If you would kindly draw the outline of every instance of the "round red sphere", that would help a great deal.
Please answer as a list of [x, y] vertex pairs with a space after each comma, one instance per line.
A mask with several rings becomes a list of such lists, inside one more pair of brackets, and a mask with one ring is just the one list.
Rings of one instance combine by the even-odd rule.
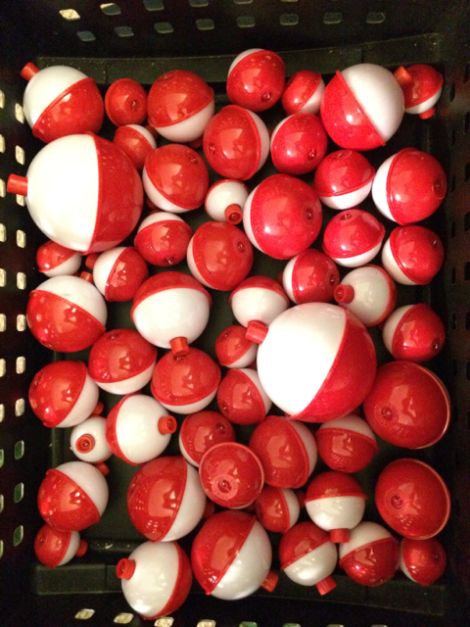
[[315, 249], [307, 249], [290, 260], [284, 268], [282, 279], [284, 288], [290, 299], [296, 304], [312, 302], [327, 302], [332, 300], [335, 288], [340, 283], [340, 275], [337, 267], [330, 257]]
[[87, 261], [93, 267], [93, 280], [96, 286], [108, 302], [123, 302], [131, 300], [135, 295], [139, 287], [148, 276], [149, 273], [147, 265], [139, 253], [134, 247], [117, 247], [100, 254], [96, 259]]
[[138, 171], [143, 169], [146, 157], [156, 148], [156, 142], [154, 137], [148, 129], [140, 125], [132, 124], [128, 124], [117, 128], [114, 135], [113, 142], [123, 150], [131, 160]]
[[251, 366], [256, 359], [257, 345], [246, 338], [246, 329], [239, 325], [231, 325], [225, 329], [217, 336], [215, 344], [215, 353], [220, 365], [230, 368], [245, 368]]
[[411, 114], [417, 114], [423, 119], [427, 119], [433, 116], [435, 112], [435, 105], [441, 95], [444, 82], [442, 74], [430, 65], [424, 64], [414, 64], [406, 68], [402, 66], [397, 69], [394, 74], [402, 89], [405, 101], [405, 112]]
[[116, 126], [120, 126], [130, 124], [140, 124], [145, 120], [147, 113], [147, 95], [145, 90], [140, 83], [130, 78], [123, 78], [115, 81], [108, 87], [105, 97], [105, 107], [106, 113], [111, 122]]
[[264, 528], [269, 531], [277, 533], [284, 533], [294, 525], [295, 525], [299, 517], [301, 504], [300, 499], [291, 489], [276, 488], [265, 485], [261, 493], [255, 503], [256, 516]]
[[255, 370], [248, 368], [240, 369], [232, 368], [226, 373], [219, 386], [217, 393], [217, 403], [221, 413], [233, 423], [242, 425], [255, 424], [262, 421], [271, 408], [271, 402], [261, 385], [259, 378]]
[[48, 240], [37, 249], [36, 254], [36, 261], [37, 269], [49, 278], [60, 275], [73, 275], [80, 267], [82, 260], [81, 254], [50, 240]]
[[301, 112], [306, 113], [315, 113], [319, 112], [321, 100], [325, 86], [321, 74], [308, 70], [302, 70], [293, 74], [287, 84], [282, 96], [282, 106], [288, 115]]
[[325, 155], [327, 147], [327, 137], [319, 118], [313, 114], [305, 113], [296, 113], [283, 120], [277, 125], [272, 134], [270, 148], [271, 158], [274, 166], [279, 172], [299, 176], [312, 171], [321, 161]]
[[405, 538], [401, 541], [400, 552], [400, 568], [407, 577], [418, 584], [425, 586], [431, 585], [441, 577], [446, 569], [447, 561], [445, 550], [439, 541], [434, 538], [425, 540], [414, 540]]
[[76, 556], [81, 557], [86, 553], [88, 546], [86, 540], [81, 540], [78, 533], [74, 531], [69, 531], [65, 532], [54, 529], [48, 525], [44, 525], [38, 532], [35, 538], [34, 545], [34, 551], [37, 558], [41, 563], [49, 568], [55, 568], [67, 563]]
[[236, 438], [234, 430], [230, 422], [223, 416], [219, 413], [214, 411], [202, 411], [188, 416], [184, 419], [179, 432], [179, 447], [182, 454], [188, 462], [198, 467], [204, 454], [214, 445], [225, 442], [234, 442]]
[[134, 245], [142, 257], [149, 263], [161, 267], [169, 267], [179, 263], [185, 259], [192, 233], [191, 228], [183, 219], [172, 213], [156, 211], [145, 218], [140, 225], [134, 240]]

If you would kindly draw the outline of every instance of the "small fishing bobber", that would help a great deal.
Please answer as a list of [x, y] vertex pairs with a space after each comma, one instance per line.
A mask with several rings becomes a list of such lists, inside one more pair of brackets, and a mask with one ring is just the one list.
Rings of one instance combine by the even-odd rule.
[[283, 286], [291, 301], [297, 304], [309, 302], [327, 302], [333, 299], [334, 290], [340, 281], [339, 271], [333, 260], [323, 253], [315, 249], [308, 249], [294, 257], [286, 264], [282, 276]]
[[261, 493], [255, 501], [255, 509], [257, 518], [263, 527], [268, 531], [278, 533], [285, 533], [289, 529], [296, 524], [299, 517], [302, 499], [292, 489], [276, 488], [271, 486], [265, 485]]
[[106, 438], [106, 419], [100, 416], [92, 416], [73, 428], [70, 435], [70, 448], [74, 454], [79, 460], [94, 464], [100, 465], [101, 470], [104, 468], [104, 462], [111, 457], [112, 453]]
[[254, 424], [260, 422], [264, 419], [271, 408], [272, 403], [263, 389], [256, 371], [251, 368], [244, 368], [240, 369], [230, 368], [222, 379], [217, 392], [217, 402], [220, 412], [233, 423], [241, 425]]
[[82, 260], [82, 255], [79, 253], [54, 242], [52, 240], [48, 240], [37, 249], [36, 254], [36, 263], [38, 270], [44, 274], [49, 278], [61, 275], [73, 275], [79, 270]]
[[117, 128], [113, 138], [113, 143], [120, 147], [127, 155], [131, 160], [138, 171], [142, 171], [147, 157], [157, 146], [156, 141], [153, 135], [148, 129], [138, 124], [126, 124]]
[[192, 235], [191, 227], [180, 217], [172, 212], [154, 211], [141, 222], [134, 239], [134, 245], [140, 254], [148, 263], [161, 267], [175, 266], [186, 258], [187, 249]]
[[130, 246], [110, 249], [98, 255], [92, 255], [88, 256], [85, 263], [88, 268], [92, 270], [93, 283], [108, 302], [123, 302], [132, 300], [140, 286], [147, 277], [149, 273], [147, 265], [137, 250]]
[[425, 540], [414, 540], [405, 538], [401, 540], [400, 549], [400, 560], [399, 565], [402, 572], [411, 580], [423, 586], [431, 585], [441, 577], [446, 569], [447, 561], [446, 553], [441, 543], [434, 538]]
[[395, 70], [394, 75], [399, 84], [404, 94], [405, 106], [405, 112], [411, 114], [417, 114], [422, 119], [427, 119], [433, 117], [435, 113], [435, 106], [441, 95], [444, 83], [443, 75], [431, 66], [426, 64], [415, 64], [405, 67], [401, 66]]
[[84, 539], [80, 539], [79, 533], [75, 531], [59, 531], [46, 524], [38, 532], [34, 541], [34, 553], [41, 564], [50, 568], [55, 568], [66, 564], [71, 561], [74, 557], [82, 557], [87, 552], [88, 544]]
[[292, 75], [286, 86], [282, 96], [282, 106], [288, 115], [300, 112], [317, 114], [319, 110], [321, 101], [325, 86], [321, 74], [308, 70], [300, 70]]
[[105, 95], [105, 105], [106, 113], [111, 122], [116, 126], [120, 126], [130, 124], [140, 124], [145, 121], [147, 114], [147, 95], [145, 90], [142, 85], [135, 80], [130, 78], [121, 78], [112, 82], [108, 88]]
[[296, 113], [280, 121], [271, 135], [270, 152], [272, 162], [277, 171], [283, 173], [295, 176], [300, 176], [312, 171], [323, 159], [327, 151], [328, 138], [320, 120], [316, 115], [308, 113]]
[[237, 325], [231, 325], [223, 330], [216, 338], [215, 347], [215, 354], [220, 365], [229, 368], [245, 368], [251, 366], [256, 359], [257, 345], [246, 338], [246, 330], [243, 326]]
[[237, 224], [241, 222], [243, 218], [243, 208], [249, 193], [245, 184], [237, 180], [224, 178], [218, 180], [210, 186], [204, 202], [205, 210], [212, 220]]
[[184, 458], [192, 465], [198, 467], [204, 454], [214, 445], [224, 442], [235, 442], [235, 432], [230, 422], [223, 416], [217, 412], [206, 410], [185, 417], [181, 425], [179, 433], [179, 445], [180, 451]]
[[227, 95], [230, 101], [237, 105], [243, 106], [252, 111], [260, 112], [273, 107], [280, 98], [284, 90], [285, 74], [285, 65], [283, 59], [273, 51], [256, 48], [252, 48], [239, 53], [232, 62], [228, 71], [226, 85]]

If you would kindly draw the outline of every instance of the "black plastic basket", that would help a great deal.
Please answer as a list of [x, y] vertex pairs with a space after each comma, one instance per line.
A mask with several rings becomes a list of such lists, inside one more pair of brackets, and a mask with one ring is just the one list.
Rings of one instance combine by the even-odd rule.
[[[432, 461], [447, 480], [453, 494], [451, 520], [443, 537], [449, 557], [449, 568], [443, 580], [425, 589], [400, 576], [376, 589], [361, 588], [338, 573], [338, 588], [323, 601], [311, 589], [295, 586], [282, 577], [275, 594], [261, 593], [237, 603], [222, 603], [204, 596], [196, 585], [185, 606], [173, 616], [175, 625], [228, 626], [245, 625], [360, 626], [422, 626], [467, 624], [470, 583], [470, 294], [470, 210], [465, 197], [470, 190], [470, 6], [467, 1], [421, 0], [126, 0], [106, 3], [90, 0], [5, 0], [0, 7], [0, 362], [0, 621], [3, 627], [30, 625], [49, 627], [125, 624], [135, 627], [144, 623], [127, 607], [114, 572], [114, 563], [140, 541], [126, 517], [123, 501], [131, 470], [119, 461], [113, 462], [110, 483], [112, 498], [103, 520], [86, 534], [92, 549], [86, 558], [51, 572], [35, 563], [31, 544], [40, 522], [36, 509], [36, 491], [46, 468], [68, 458], [65, 433], [43, 429], [27, 405], [27, 390], [33, 374], [52, 357], [34, 341], [26, 329], [25, 310], [27, 292], [42, 280], [34, 265], [35, 248], [45, 239], [32, 224], [21, 198], [6, 194], [6, 178], [11, 171], [22, 174], [40, 146], [25, 123], [21, 106], [24, 83], [18, 71], [30, 59], [38, 65], [71, 64], [96, 79], [102, 89], [115, 79], [128, 75], [148, 86], [162, 72], [175, 67], [194, 70], [214, 85], [219, 104], [223, 103], [226, 72], [234, 54], [251, 47], [266, 47], [281, 52], [289, 73], [308, 67], [325, 74], [365, 60], [393, 68], [401, 64], [432, 63], [445, 74], [445, 86], [436, 117], [425, 122], [408, 115], [390, 145], [370, 155], [376, 165], [401, 146], [412, 145], [428, 150], [441, 160], [448, 173], [449, 191], [443, 207], [429, 224], [441, 234], [446, 246], [446, 265], [431, 289], [400, 291], [401, 304], [419, 297], [431, 303], [446, 321], [448, 340], [444, 353], [431, 365], [444, 379], [452, 394], [452, 427], [442, 443], [414, 456]], [[215, 300], [211, 335], [203, 336], [201, 345], [211, 350], [215, 333], [228, 323], [224, 294]], [[384, 447], [379, 460], [361, 479], [370, 490], [378, 473], [388, 459], [408, 453]], [[281, 266], [257, 259], [255, 270], [275, 276]], [[130, 326], [126, 306], [109, 323]], [[172, 624], [171, 619], [161, 619], [156, 624], [162, 627]], [[196, 225], [202, 218], [195, 215], [191, 220]], [[371, 505], [367, 515], [376, 516]]]

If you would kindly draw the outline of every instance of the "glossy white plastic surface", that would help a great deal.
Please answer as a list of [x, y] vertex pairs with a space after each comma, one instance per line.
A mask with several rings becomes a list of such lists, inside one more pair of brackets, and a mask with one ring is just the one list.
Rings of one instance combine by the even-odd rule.
[[335, 545], [331, 542], [327, 541], [289, 565], [284, 570], [285, 574], [293, 581], [298, 584], [305, 586], [312, 586], [321, 581], [332, 574], [336, 566], [337, 560], [337, 551]]
[[[70, 437], [70, 447], [76, 457], [82, 461], [90, 463], [99, 463], [104, 461], [109, 458], [112, 454], [106, 439], [106, 419], [98, 416], [92, 416], [75, 427], [72, 431]], [[91, 435], [94, 440], [94, 446], [85, 452], [77, 450], [76, 442], [81, 436], [87, 434]]]
[[191, 465], [187, 464], [187, 474], [186, 483], [182, 500], [175, 518], [170, 528], [162, 541], [170, 541], [177, 540], [187, 535], [195, 528], [202, 518], [206, 504], [206, 497], [201, 486], [198, 473]]
[[341, 304], [359, 318], [366, 326], [373, 324], [384, 316], [389, 308], [391, 303], [392, 297], [389, 281], [382, 270], [376, 267], [367, 266], [355, 269], [344, 277], [340, 285], [348, 285], [353, 287], [354, 291], [354, 299], [349, 303]]
[[49, 278], [56, 277], [54, 276], [72, 275], [76, 273], [80, 267], [82, 261], [82, 257], [78, 252], [70, 257], [60, 264], [56, 265], [55, 267], [45, 271], [42, 271], [43, 274]]
[[105, 251], [99, 255], [93, 267], [93, 280], [95, 285], [102, 295], [106, 297], [107, 287], [112, 271], [120, 256], [127, 248], [121, 246]]
[[104, 326], [107, 319], [107, 310], [105, 302], [102, 296], [94, 285], [81, 278], [73, 276], [59, 276], [48, 279], [39, 285], [36, 289], [54, 294], [76, 305], [93, 316]]
[[393, 254], [390, 243], [390, 239], [388, 239], [384, 245], [381, 256], [383, 265], [387, 271], [397, 283], [404, 285], [415, 285], [415, 282], [408, 278], [400, 268], [397, 263]]
[[172, 142], [181, 143], [190, 142], [195, 140], [202, 136], [204, 130], [214, 113], [215, 107], [214, 98], [202, 109], [198, 112], [182, 121], [177, 123], [161, 127], [156, 127], [156, 131], [162, 136]]
[[372, 185], [372, 195], [374, 203], [377, 208], [385, 217], [394, 222], [396, 221], [392, 214], [388, 201], [387, 188], [387, 184], [390, 168], [396, 156], [397, 155], [392, 155], [385, 161], [381, 165], [378, 169]]
[[58, 566], [64, 565], [70, 561], [74, 558], [79, 547], [80, 541], [80, 536], [77, 531], [70, 532], [69, 543], [66, 551], [62, 559], [59, 563]]
[[95, 505], [100, 515], [104, 513], [108, 502], [109, 492], [107, 482], [99, 470], [91, 464], [80, 461], [71, 461], [57, 466], [56, 469], [66, 475], [84, 490]]
[[366, 545], [379, 540], [387, 539], [392, 537], [388, 530], [379, 524], [371, 522], [361, 522], [356, 528], [351, 531], [350, 538], [348, 542], [339, 545], [339, 558], [340, 560], [349, 553]]
[[103, 390], [112, 394], [121, 395], [131, 394], [140, 390], [149, 382], [152, 376], [155, 363], [153, 363], [140, 373], [126, 379], [107, 383], [103, 382], [97, 382], [97, 385]]
[[131, 128], [139, 134], [145, 138], [145, 139], [154, 150], [157, 146], [156, 141], [154, 137], [150, 131], [142, 125], [134, 124], [129, 124], [125, 127]]
[[271, 401], [264, 389], [260, 381], [257, 373], [255, 369], [249, 368], [240, 369], [252, 382], [258, 391], [262, 399], [266, 415], [268, 413], [272, 405]]
[[344, 267], [353, 268], [359, 267], [365, 265], [370, 262], [376, 257], [380, 250], [382, 244], [382, 240], [376, 246], [365, 252], [358, 255], [353, 256], [346, 258], [332, 258], [337, 264]]
[[362, 519], [365, 509], [366, 499], [359, 496], [340, 496], [336, 497], [327, 497], [306, 501], [305, 506], [308, 514], [311, 519], [317, 526], [326, 531], [330, 531], [334, 529], [352, 529], [358, 525]]
[[387, 320], [383, 328], [383, 340], [386, 347], [389, 352], [392, 353], [392, 350], [394, 335], [404, 316], [414, 305], [406, 305], [396, 309], [390, 316]]
[[295, 430], [302, 441], [308, 458], [308, 462], [309, 466], [308, 475], [310, 476], [314, 469], [316, 465], [318, 457], [317, 450], [316, 442], [313, 434], [307, 426], [299, 422], [293, 421], [290, 424]]
[[337, 210], [342, 210], [355, 207], [361, 204], [363, 200], [367, 197], [373, 185], [373, 181], [371, 180], [359, 188], [353, 191], [333, 196], [319, 196], [322, 203], [331, 208]]
[[180, 414], [186, 415], [198, 412], [202, 410], [208, 406], [212, 401], [215, 397], [217, 390], [215, 387], [214, 391], [199, 400], [192, 403], [176, 405], [170, 404], [160, 401], [163, 406], [167, 409], [173, 412]]
[[57, 427], [64, 428], [76, 426], [86, 420], [92, 413], [98, 401], [99, 395], [99, 391], [96, 384], [87, 373], [80, 393], [73, 406], [66, 417]]
[[238, 205], [242, 210], [248, 196], [248, 191], [246, 186], [242, 182], [235, 180], [226, 179], [217, 181], [209, 190], [206, 196], [205, 203], [205, 210], [212, 219], [218, 221], [226, 221], [225, 211], [227, 207], [233, 204]]
[[366, 421], [362, 418], [354, 414], [349, 414], [349, 415], [329, 421], [321, 425], [319, 430], [336, 429], [342, 429], [360, 434], [375, 441], [375, 436]]
[[288, 510], [289, 514], [289, 528], [296, 524], [298, 520], [300, 513], [300, 508], [299, 501], [293, 490], [285, 488], [286, 489], [280, 489], [287, 505]]
[[288, 300], [276, 292], [268, 288], [260, 287], [248, 287], [240, 289], [233, 294], [231, 301], [231, 305], [233, 314], [239, 323], [243, 326], [247, 327], [250, 321], [260, 321], [267, 325], [271, 324], [274, 319], [289, 306]]

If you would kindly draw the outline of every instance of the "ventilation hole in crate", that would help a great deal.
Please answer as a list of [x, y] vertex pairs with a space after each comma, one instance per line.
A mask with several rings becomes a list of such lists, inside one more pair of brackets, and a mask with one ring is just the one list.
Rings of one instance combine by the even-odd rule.
[[256, 21], [254, 16], [248, 15], [245, 15], [237, 17], [237, 26], [242, 29], [255, 27]]
[[449, 94], [448, 98], [449, 102], [452, 102], [455, 98], [456, 93], [455, 84], [451, 84], [449, 88]]
[[24, 165], [25, 163], [25, 152], [24, 150], [21, 146], [17, 145], [15, 147], [15, 159], [20, 165]]
[[464, 268], [464, 276], [465, 280], [470, 280], [470, 262], [466, 262]]
[[22, 290], [26, 289], [27, 285], [27, 275], [23, 272], [18, 272], [16, 275], [16, 283], [17, 289]]
[[13, 500], [15, 504], [19, 503], [23, 500], [24, 496], [24, 484], [25, 483], [21, 482], [17, 484], [16, 484], [14, 488], [13, 495]]
[[327, 627], [345, 627], [345, 625], [343, 624], [338, 624], [334, 623], [336, 624], [328, 624]]
[[0, 287], [5, 287], [7, 280], [7, 275], [5, 269], [1, 268], [0, 269]]
[[240, 623], [240, 627], [258, 627], [258, 623], [257, 623], [254, 621], [243, 621]]
[[450, 228], [450, 232], [451, 238], [454, 238], [456, 234], [456, 222], [452, 220]]
[[454, 175], [453, 174], [450, 180], [449, 190], [450, 192], [454, 192], [456, 187], [456, 176]]
[[214, 620], [209, 619], [205, 619], [198, 622], [196, 626], [197, 627], [216, 627], [216, 621]]
[[343, 19], [343, 14], [340, 12], [325, 12], [323, 16], [323, 23], [326, 25], [337, 25], [341, 23]]
[[4, 544], [3, 540], [0, 540], [0, 560], [3, 556], [4, 552]]
[[386, 15], [384, 12], [378, 11], [370, 11], [366, 16], [366, 23], [370, 25], [378, 25], [383, 23], [386, 19]]
[[117, 36], [121, 38], [130, 38], [134, 36], [134, 32], [132, 28], [132, 27], [125, 25], [121, 26], [114, 27], [114, 31]]
[[164, 10], [164, 4], [163, 0], [143, 0], [143, 4], [145, 9], [150, 12]]
[[24, 456], [25, 452], [25, 442], [24, 440], [20, 440], [15, 443], [14, 448], [14, 457], [15, 461], [17, 461], [21, 460]]
[[121, 13], [121, 9], [118, 4], [114, 3], [110, 2], [112, 3], [104, 3], [100, 4], [100, 8], [103, 13], [108, 16], [113, 16], [120, 15]]
[[16, 330], [19, 332], [23, 332], [25, 331], [27, 326], [26, 321], [26, 316], [23, 314], [18, 314], [16, 317]]
[[1, 314], [0, 315], [0, 332], [5, 332], [7, 327], [7, 319], [5, 314], [3, 313]]
[[162, 617], [157, 619], [154, 623], [155, 627], [172, 627], [174, 623], [174, 618], [172, 617]]
[[24, 197], [20, 195], [16, 195], [15, 200], [17, 205], [24, 207], [25, 205], [25, 199]]
[[117, 624], [123, 624], [125, 625], [130, 623], [133, 621], [134, 615], [131, 613], [125, 612], [121, 612], [123, 613], [120, 613], [114, 617], [113, 622]]
[[215, 25], [214, 21], [210, 18], [200, 18], [202, 19], [197, 19], [195, 23], [198, 30], [202, 32], [206, 31], [210, 31], [215, 29]]
[[0, 109], [3, 109], [5, 106], [5, 94], [2, 89], [1, 91], [0, 89]]
[[27, 237], [26, 232], [20, 229], [19, 228], [16, 232], [16, 245], [20, 248], [25, 248], [27, 244]]
[[1, 133], [0, 136], [0, 153], [4, 153], [5, 151], [6, 145], [4, 136]]
[[26, 360], [25, 356], [19, 356], [16, 358], [15, 365], [15, 369], [17, 374], [22, 374], [25, 372], [26, 368]]
[[164, 35], [173, 33], [174, 31], [173, 25], [169, 22], [164, 21], [166, 22], [157, 22], [154, 24], [154, 28], [157, 33], [157, 34]]
[[2, 449], [0, 449], [0, 468], [2, 468], [4, 464], [4, 450]]
[[0, 422], [1, 424], [4, 420], [5, 416], [5, 405], [2, 403], [0, 403]]
[[464, 117], [464, 132], [466, 133], [469, 131], [470, 127], [470, 112], [467, 112]]
[[86, 30], [82, 30], [84, 31], [77, 31], [77, 36], [80, 40], [81, 41], [85, 43], [88, 43], [96, 41], [96, 37], [92, 31]]
[[91, 619], [94, 615], [96, 610], [87, 608], [83, 608], [76, 613], [74, 617], [77, 620], [87, 620]]
[[24, 398], [20, 398], [15, 401], [15, 416], [17, 417], [21, 417], [25, 412], [25, 400]]
[[15, 547], [19, 546], [22, 542], [24, 538], [24, 527], [23, 525], [19, 525], [14, 529], [13, 536], [13, 546]]
[[23, 106], [19, 103], [15, 103], [14, 114], [15, 112], [15, 118], [19, 123], [23, 124], [25, 120], [24, 115]]
[[80, 14], [75, 9], [69, 8], [65, 9], [59, 10], [59, 13], [64, 20], [69, 21], [75, 21], [80, 19]]
[[5, 181], [2, 179], [0, 179], [0, 197], [4, 198], [6, 195], [6, 188]]
[[209, 4], [209, 0], [189, 0], [189, 5], [193, 8], [200, 8], [207, 7]]
[[4, 377], [6, 373], [7, 369], [6, 364], [6, 360], [3, 358], [1, 358], [0, 361], [0, 378]]
[[3, 494], [0, 494], [0, 515], [3, 512], [4, 508], [4, 498]]
[[299, 18], [298, 14], [294, 13], [285, 13], [280, 15], [279, 21], [281, 26], [288, 27], [296, 26], [299, 22]]
[[253, 0], [233, 0], [234, 4], [241, 5], [249, 5], [253, 3]]
[[1, 223], [0, 224], [0, 243], [2, 243], [6, 242], [7, 238], [7, 232], [5, 224]]
[[281, 626], [284, 627], [301, 627], [301, 625], [297, 623], [285, 623]]
[[464, 174], [464, 180], [465, 182], [469, 180], [470, 176], [470, 163], [468, 163], [465, 165]]

